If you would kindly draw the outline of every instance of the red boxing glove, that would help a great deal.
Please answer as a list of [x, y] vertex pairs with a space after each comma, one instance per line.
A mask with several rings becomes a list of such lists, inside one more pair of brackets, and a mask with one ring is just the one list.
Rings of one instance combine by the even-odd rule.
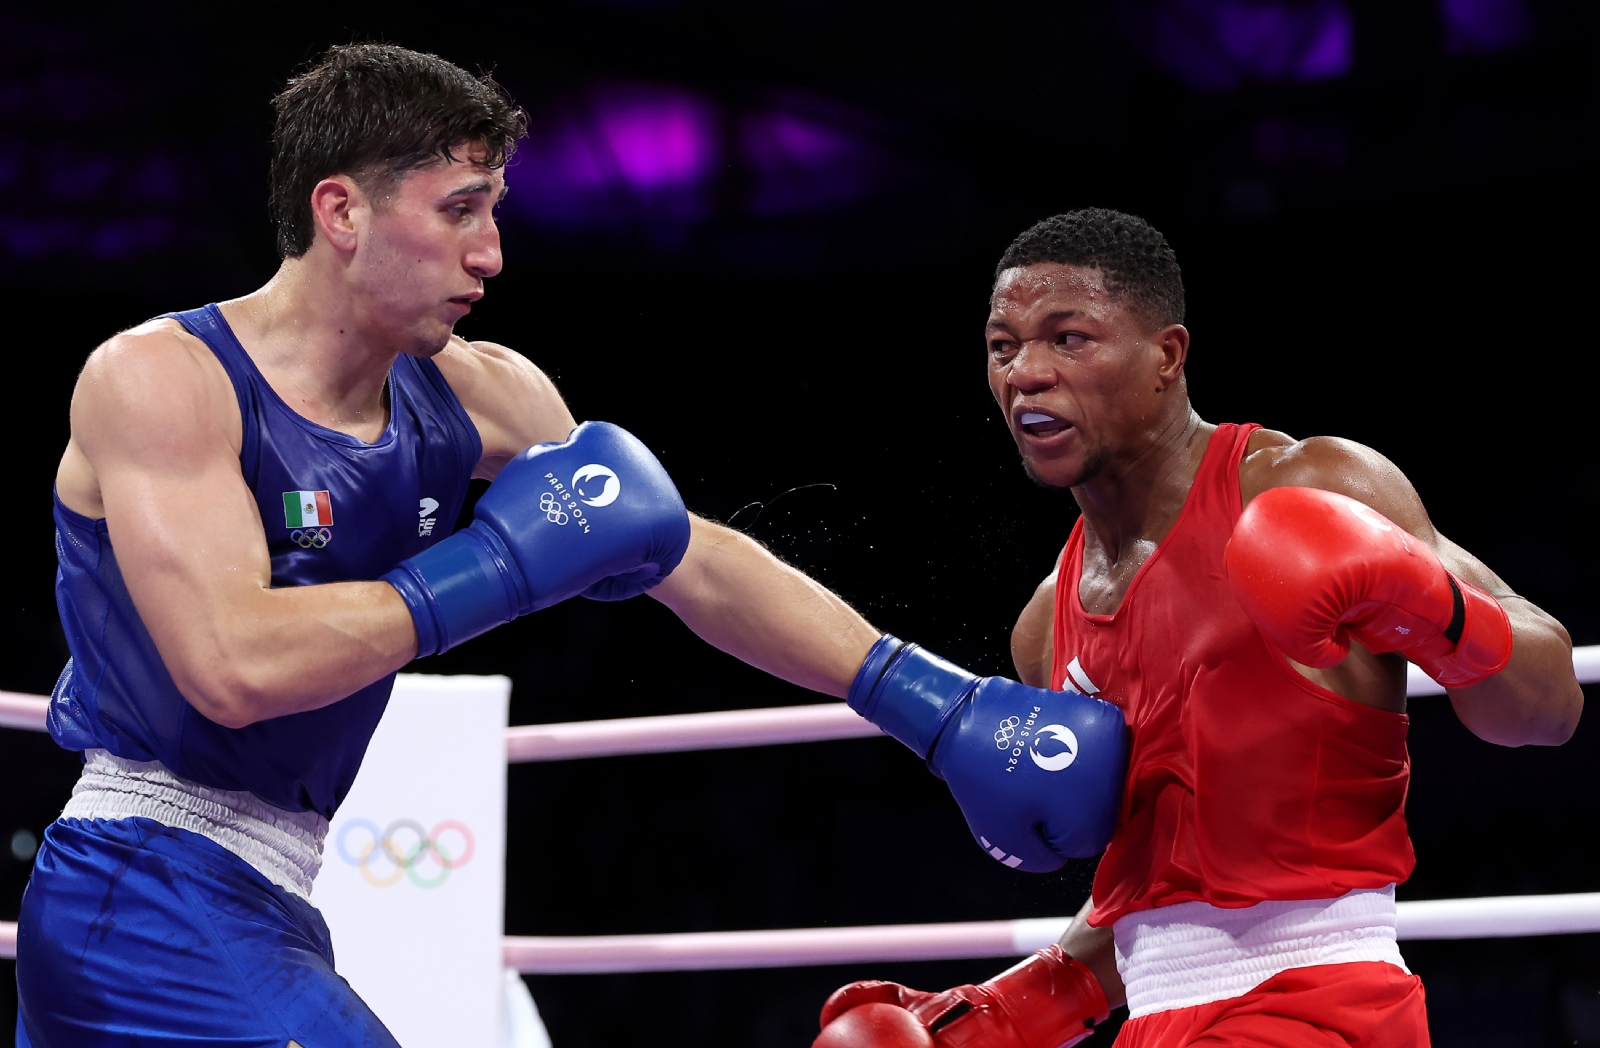
[[1512, 651], [1512, 630], [1506, 612], [1491, 595], [1450, 575], [1427, 545], [1366, 505], [1343, 495], [1315, 488], [1287, 487], [1267, 490], [1255, 498], [1240, 517], [1223, 555], [1233, 594], [1265, 638], [1293, 660], [1312, 667], [1332, 667], [1347, 655], [1353, 639], [1374, 652], [1398, 651], [1440, 684], [1452, 688], [1476, 684], [1505, 668]]
[[926, 993], [888, 982], [868, 981], [849, 984], [831, 995], [820, 1013], [822, 1031], [812, 1048], [1064, 1048], [1089, 1035], [1109, 1014], [1109, 1006], [1099, 982], [1088, 968], [1052, 945], [981, 985], [963, 985], [941, 993]]
[[[814, 1043], [813, 1048], [937, 1048], [937, 1043], [929, 1033], [927, 1027], [909, 1011], [895, 1004], [871, 1002], [855, 1006], [827, 1024]], [[859, 982], [853, 986], [874, 985]], [[896, 984], [881, 983], [875, 985], [892, 986]]]

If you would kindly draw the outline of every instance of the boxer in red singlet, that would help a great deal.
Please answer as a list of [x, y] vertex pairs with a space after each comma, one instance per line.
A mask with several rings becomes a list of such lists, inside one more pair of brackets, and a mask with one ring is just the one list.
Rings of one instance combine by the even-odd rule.
[[[1043, 486], [1071, 488], [1082, 513], [1057, 564], [1022, 613], [1013, 635], [1013, 656], [1022, 682], [1092, 694], [1122, 707], [1133, 741], [1118, 828], [1098, 868], [1091, 898], [1057, 947], [983, 985], [932, 995], [884, 984], [855, 984], [831, 998], [819, 1045], [873, 1047], [961, 1044], [962, 1048], [1058, 1048], [1119, 1002], [1131, 1007], [1117, 1043], [1125, 1048], [1208, 1046], [1411, 1048], [1429, 1043], [1421, 983], [1406, 970], [1394, 937], [1394, 888], [1414, 866], [1403, 809], [1409, 775], [1405, 705], [1407, 657], [1447, 686], [1457, 717], [1480, 738], [1503, 745], [1559, 745], [1573, 733], [1582, 705], [1566, 630], [1433, 527], [1411, 482], [1379, 453], [1340, 438], [1297, 439], [1253, 425], [1207, 424], [1190, 407], [1183, 373], [1189, 347], [1179, 266], [1164, 238], [1141, 219], [1097, 208], [1054, 217], [1023, 233], [1000, 261], [987, 329], [989, 381], [1031, 476]], [[1086, 967], [1106, 994], [1101, 1001], [1080, 976]]]

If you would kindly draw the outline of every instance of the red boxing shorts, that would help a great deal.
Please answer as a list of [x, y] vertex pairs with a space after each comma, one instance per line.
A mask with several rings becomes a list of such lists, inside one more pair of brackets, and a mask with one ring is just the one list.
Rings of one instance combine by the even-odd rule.
[[1287, 969], [1239, 996], [1190, 1007], [1166, 1010], [1130, 1019], [1121, 1028], [1114, 1048], [1428, 1048], [1430, 1043], [1426, 1019], [1424, 992], [1420, 979], [1384, 962], [1355, 962]]

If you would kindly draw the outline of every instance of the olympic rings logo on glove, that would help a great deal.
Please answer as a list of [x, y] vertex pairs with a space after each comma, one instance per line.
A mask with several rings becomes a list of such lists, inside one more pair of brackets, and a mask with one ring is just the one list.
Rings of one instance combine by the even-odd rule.
[[307, 549], [315, 548], [319, 549], [325, 547], [331, 540], [331, 531], [326, 527], [311, 529], [296, 529], [290, 532], [290, 540]]
[[[358, 868], [366, 881], [376, 887], [390, 887], [407, 877], [419, 888], [432, 889], [443, 885], [451, 872], [469, 863], [475, 852], [475, 839], [467, 826], [457, 820], [443, 820], [427, 831], [418, 821], [403, 818], [395, 820], [380, 832], [375, 822], [365, 818], [353, 818], [341, 828], [336, 839], [336, 851], [345, 862]], [[437, 872], [424, 873], [424, 865], [435, 867]]]
[[549, 521], [558, 525], [563, 525], [568, 522], [569, 516], [565, 511], [552, 493], [546, 492], [541, 495], [538, 507], [546, 516]]
[[1004, 750], [1010, 746], [1011, 741], [1015, 738], [1017, 730], [1021, 723], [1020, 717], [1010, 716], [1000, 722], [999, 729], [993, 734], [998, 749]]

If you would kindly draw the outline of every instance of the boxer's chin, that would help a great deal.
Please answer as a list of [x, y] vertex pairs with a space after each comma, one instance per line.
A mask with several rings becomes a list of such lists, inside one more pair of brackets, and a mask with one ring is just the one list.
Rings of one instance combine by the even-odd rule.
[[1091, 480], [1103, 470], [1105, 463], [1104, 455], [1096, 453], [1080, 464], [1047, 460], [1038, 464], [1022, 454], [1021, 462], [1027, 476], [1038, 486], [1049, 489], [1068, 489]]
[[426, 359], [435, 356], [448, 345], [453, 334], [453, 326], [444, 326], [435, 324], [426, 326], [424, 330], [415, 333], [408, 348], [403, 351], [409, 356]]

